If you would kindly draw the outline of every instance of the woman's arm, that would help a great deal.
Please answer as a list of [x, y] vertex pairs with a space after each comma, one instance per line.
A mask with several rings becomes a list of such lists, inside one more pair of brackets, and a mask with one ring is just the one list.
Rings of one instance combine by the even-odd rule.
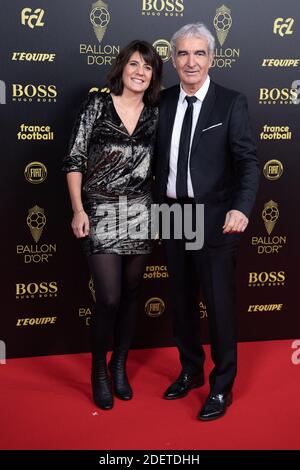
[[68, 186], [73, 212], [73, 217], [71, 225], [73, 230], [74, 235], [78, 238], [86, 237], [89, 233], [89, 220], [87, 215], [84, 210], [82, 202], [81, 190], [82, 182], [82, 173], [78, 171], [72, 171], [67, 174], [67, 180]]
[[73, 210], [72, 228], [74, 233], [77, 238], [86, 237], [89, 233], [89, 219], [83, 208], [81, 194], [83, 173], [86, 171], [88, 158], [88, 147], [95, 120], [100, 115], [102, 107], [102, 98], [100, 94], [96, 93], [90, 93], [82, 105], [76, 119], [69, 145], [68, 153], [64, 158], [62, 170], [67, 174], [67, 180], [70, 197]]

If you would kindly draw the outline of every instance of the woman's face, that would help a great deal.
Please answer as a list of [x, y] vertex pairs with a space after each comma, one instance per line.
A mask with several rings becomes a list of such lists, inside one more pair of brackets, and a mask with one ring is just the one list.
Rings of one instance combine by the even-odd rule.
[[125, 90], [137, 93], [144, 93], [149, 86], [151, 81], [152, 75], [152, 67], [144, 61], [143, 57], [137, 51], [132, 54], [123, 71], [122, 78], [124, 87], [124, 91]]

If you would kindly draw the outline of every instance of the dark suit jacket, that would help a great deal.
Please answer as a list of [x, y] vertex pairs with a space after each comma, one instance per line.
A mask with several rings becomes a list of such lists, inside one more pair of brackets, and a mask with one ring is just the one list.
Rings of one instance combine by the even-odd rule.
[[[196, 202], [205, 204], [205, 239], [210, 242], [223, 243], [230, 240], [232, 235], [222, 235], [222, 229], [225, 219], [226, 212], [231, 209], [236, 209], [243, 212], [248, 218], [254, 203], [259, 181], [259, 167], [256, 155], [256, 148], [253, 138], [248, 116], [247, 101], [244, 95], [218, 85], [211, 81], [207, 94], [203, 102], [193, 138], [190, 161], [190, 169], [194, 195]], [[180, 87], [177, 85], [161, 92], [160, 111], [154, 167], [154, 202], [163, 203], [166, 195], [169, 170], [170, 146]]]

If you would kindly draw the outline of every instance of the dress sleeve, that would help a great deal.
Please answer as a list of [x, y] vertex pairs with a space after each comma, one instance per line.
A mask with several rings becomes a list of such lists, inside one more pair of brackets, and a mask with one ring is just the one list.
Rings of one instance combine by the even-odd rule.
[[67, 154], [64, 158], [63, 161], [62, 171], [66, 173], [71, 172], [79, 172], [84, 173], [87, 167], [88, 153], [89, 144], [93, 129], [94, 122], [100, 114], [102, 109], [103, 101], [99, 93], [91, 93], [82, 104], [79, 111], [72, 131]]

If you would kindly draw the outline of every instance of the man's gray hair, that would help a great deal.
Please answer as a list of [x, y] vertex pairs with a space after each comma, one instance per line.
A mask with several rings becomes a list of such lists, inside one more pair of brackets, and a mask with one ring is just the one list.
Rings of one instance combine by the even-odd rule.
[[208, 52], [210, 55], [214, 53], [215, 47], [215, 38], [207, 27], [202, 23], [195, 23], [191, 24], [188, 24], [182, 27], [176, 32], [173, 35], [171, 39], [171, 46], [173, 58], [175, 55], [176, 47], [176, 43], [177, 39], [184, 37], [196, 37], [205, 38], [208, 43]]

